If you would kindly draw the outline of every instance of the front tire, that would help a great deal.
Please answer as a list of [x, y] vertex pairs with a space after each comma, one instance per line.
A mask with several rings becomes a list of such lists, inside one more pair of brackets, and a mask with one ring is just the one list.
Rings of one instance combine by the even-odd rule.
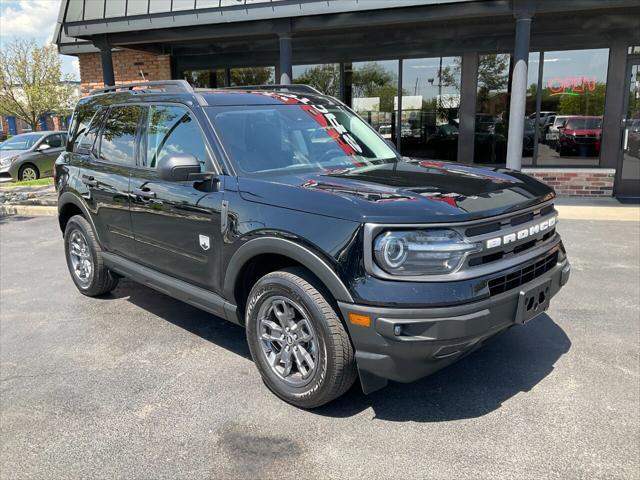
[[18, 173], [18, 177], [19, 181], [25, 181], [36, 180], [40, 178], [40, 173], [38, 169], [35, 165], [31, 164], [26, 164], [21, 166]]
[[118, 285], [118, 279], [104, 265], [101, 248], [97, 241], [92, 228], [88, 221], [82, 215], [76, 215], [70, 218], [65, 228], [64, 241], [65, 251], [68, 268], [75, 285], [82, 294], [92, 297], [102, 295], [111, 291]]
[[314, 408], [330, 402], [347, 391], [356, 379], [356, 368], [353, 348], [345, 328], [320, 285], [304, 268], [291, 268], [270, 273], [260, 279], [254, 286], [247, 301], [246, 318], [247, 338], [252, 357], [267, 387], [283, 400], [301, 408]]

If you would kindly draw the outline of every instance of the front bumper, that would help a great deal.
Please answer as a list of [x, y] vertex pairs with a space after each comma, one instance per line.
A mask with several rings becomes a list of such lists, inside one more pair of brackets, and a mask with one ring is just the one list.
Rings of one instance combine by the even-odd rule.
[[[476, 302], [449, 307], [418, 309], [373, 307], [339, 302], [339, 306], [347, 324], [356, 352], [356, 359], [363, 391], [367, 394], [385, 386], [388, 380], [411, 382], [435, 372], [478, 348], [487, 340], [503, 330], [515, 325], [520, 293], [541, 282], [549, 281], [550, 294], [551, 298], [567, 283], [570, 273], [570, 264], [565, 258], [543, 275], [519, 287]], [[350, 314], [362, 315], [370, 318], [370, 326], [362, 326], [349, 322]]]
[[10, 164], [6, 165], [0, 165], [0, 179], [9, 179], [7, 178], [14, 179], [15, 177], [15, 172], [13, 168], [13, 164]]

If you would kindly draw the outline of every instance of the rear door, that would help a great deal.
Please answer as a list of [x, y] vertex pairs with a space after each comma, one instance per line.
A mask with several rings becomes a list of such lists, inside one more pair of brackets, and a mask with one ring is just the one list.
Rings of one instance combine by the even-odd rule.
[[[100, 125], [96, 126], [99, 132], [83, 165], [81, 181], [86, 189], [84, 196], [91, 213], [103, 247], [108, 250], [130, 258], [135, 258], [135, 249], [130, 214], [129, 183], [130, 169], [135, 166], [138, 152], [139, 130], [144, 108], [138, 105], [118, 105], [109, 107]], [[91, 139], [91, 131], [87, 135], [89, 142]]]
[[218, 286], [220, 260], [222, 191], [211, 192], [204, 188], [201, 181], [171, 181], [161, 179], [157, 168], [164, 157], [174, 154], [189, 154], [195, 156], [201, 164], [201, 172], [219, 172], [213, 161], [212, 151], [206, 140], [203, 130], [194, 112], [182, 105], [162, 104], [148, 107], [145, 118], [138, 166], [131, 172], [131, 215], [136, 244], [137, 260], [158, 271], [196, 285], [216, 291]]

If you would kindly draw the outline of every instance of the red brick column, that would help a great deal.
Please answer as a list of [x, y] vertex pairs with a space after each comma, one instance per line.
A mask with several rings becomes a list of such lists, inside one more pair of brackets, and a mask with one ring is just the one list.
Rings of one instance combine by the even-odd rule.
[[[116, 84], [131, 83], [141, 81], [140, 71], [144, 72], [145, 80], [167, 80], [171, 78], [170, 55], [156, 55], [144, 52], [129, 50], [120, 50], [112, 52]], [[103, 86], [102, 78], [102, 68], [99, 53], [78, 54], [80, 68], [81, 90], [82, 95], [87, 95], [90, 91]]]

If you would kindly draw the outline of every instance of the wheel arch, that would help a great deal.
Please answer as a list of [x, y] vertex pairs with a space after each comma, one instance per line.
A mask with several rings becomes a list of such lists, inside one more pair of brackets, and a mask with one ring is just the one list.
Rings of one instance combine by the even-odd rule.
[[100, 244], [100, 239], [92, 218], [86, 206], [79, 197], [70, 192], [63, 192], [60, 196], [58, 202], [58, 220], [60, 228], [63, 234], [67, 223], [71, 217], [78, 214], [81, 215], [89, 222], [98, 241]]
[[[232, 257], [227, 267], [223, 285], [224, 297], [242, 304], [242, 300], [238, 298], [238, 293], [248, 268], [258, 260], [270, 261], [278, 267], [287, 266], [302, 266], [311, 272], [323, 285], [333, 297], [337, 301], [353, 303], [353, 299], [350, 293], [342, 281], [326, 261], [310, 249], [292, 241], [286, 239], [271, 237], [252, 239], [240, 247]], [[239, 304], [239, 309], [243, 309], [243, 305]]]
[[19, 180], [20, 180], [20, 176], [24, 169], [28, 167], [30, 167], [34, 168], [37, 176], [39, 178], [41, 177], [42, 173], [37, 164], [29, 159], [27, 159], [22, 162], [21, 162], [16, 171], [16, 175], [18, 179]]

